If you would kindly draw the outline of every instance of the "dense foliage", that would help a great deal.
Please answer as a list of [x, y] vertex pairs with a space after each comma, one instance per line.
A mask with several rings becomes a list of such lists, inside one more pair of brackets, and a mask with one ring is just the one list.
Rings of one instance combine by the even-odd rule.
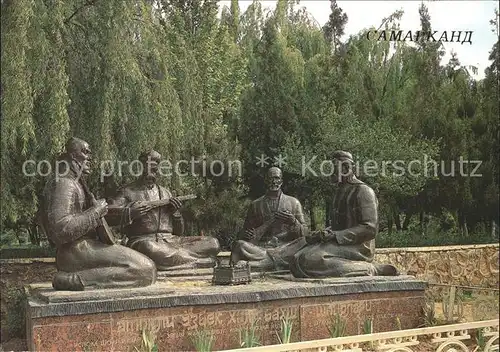
[[[45, 177], [22, 175], [25, 160], [54, 161], [68, 137], [74, 135], [89, 141], [93, 150], [95, 171], [90, 186], [100, 196], [106, 196], [132, 177], [127, 166], [118, 173], [118, 161], [133, 161], [145, 148], [156, 148], [169, 162], [199, 160], [186, 177], [174, 174], [161, 181], [181, 194], [196, 191], [203, 199], [185, 204], [189, 234], [215, 234], [226, 246], [241, 225], [248, 201], [263, 193], [262, 177], [265, 169], [256, 165], [257, 157], [264, 153], [271, 164], [280, 154], [285, 157], [285, 191], [302, 201], [313, 229], [324, 226], [332, 186], [327, 178], [303, 172], [303, 161], [316, 157], [310, 167], [318, 172], [321, 163], [336, 149], [351, 150], [359, 163], [399, 160], [406, 165], [413, 160], [422, 160], [412, 175], [395, 173], [394, 165], [388, 165], [385, 174], [359, 175], [375, 187], [380, 200], [381, 228], [385, 244], [407, 245], [435, 235], [444, 242], [471, 243], [487, 232], [490, 239], [499, 215], [498, 41], [490, 53], [491, 64], [484, 79], [476, 82], [456, 56], [441, 66], [442, 43], [368, 40], [364, 31], [341, 42], [348, 16], [332, 0], [330, 20], [321, 28], [296, 1], [278, 0], [276, 9], [268, 14], [256, 0], [241, 14], [236, 0], [219, 14], [216, 0], [125, 0], [121, 1], [3, 0], [1, 7], [2, 196], [2, 243], [9, 243], [8, 235], [29, 231], [31, 242], [38, 243], [34, 219]], [[461, 157], [466, 160], [482, 160], [479, 177], [433, 175], [422, 172], [433, 167], [430, 158], [446, 165], [445, 173]], [[402, 13], [396, 11], [373, 28], [397, 29]], [[421, 30], [430, 31], [432, 22], [423, 3], [420, 8]], [[102, 180], [100, 167], [106, 163], [115, 170]], [[242, 174], [230, 164], [241, 160]], [[492, 23], [498, 35], [498, 12]], [[38, 171], [47, 172], [47, 164]]]

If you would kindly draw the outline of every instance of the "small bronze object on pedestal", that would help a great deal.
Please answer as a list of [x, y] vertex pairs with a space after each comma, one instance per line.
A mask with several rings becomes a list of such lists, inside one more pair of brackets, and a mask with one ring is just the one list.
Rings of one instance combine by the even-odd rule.
[[246, 284], [251, 282], [251, 275], [250, 266], [248, 262], [244, 261], [239, 261], [236, 265], [231, 262], [226, 264], [222, 264], [218, 259], [215, 267], [212, 280], [212, 285], [231, 285]]

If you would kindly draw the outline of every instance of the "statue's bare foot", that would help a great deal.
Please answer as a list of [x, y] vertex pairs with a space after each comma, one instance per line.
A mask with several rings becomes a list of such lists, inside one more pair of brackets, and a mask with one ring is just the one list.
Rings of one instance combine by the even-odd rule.
[[396, 267], [392, 265], [388, 264], [374, 264], [375, 267], [377, 271], [377, 275], [380, 276], [397, 276], [400, 274], [399, 273]]

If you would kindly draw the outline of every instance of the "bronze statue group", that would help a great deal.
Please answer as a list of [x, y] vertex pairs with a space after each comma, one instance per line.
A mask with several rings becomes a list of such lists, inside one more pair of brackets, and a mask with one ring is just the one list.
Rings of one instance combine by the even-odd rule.
[[[182, 197], [173, 197], [171, 192], [157, 183], [158, 166], [162, 156], [153, 150], [141, 154], [139, 159], [143, 164], [143, 174], [130, 184], [123, 186], [113, 198], [96, 200], [86, 185], [85, 178], [90, 172], [91, 150], [87, 142], [73, 137], [67, 143], [63, 159], [69, 170], [49, 179], [42, 195], [42, 225], [48, 238], [57, 247], [56, 262], [58, 271], [53, 280], [55, 290], [75, 290], [148, 286], [155, 283], [158, 271], [213, 267], [220, 248], [218, 239], [208, 236], [185, 236], [183, 218], [179, 210], [182, 206]], [[230, 261], [235, 264], [246, 260], [253, 270], [264, 271], [289, 270], [292, 275], [299, 278], [312, 278], [366, 276], [398, 276], [398, 270], [392, 265], [374, 263], [375, 239], [378, 229], [378, 201], [373, 190], [357, 178], [353, 171], [354, 162], [351, 153], [336, 150], [331, 157], [338, 171], [332, 178], [332, 182], [339, 182], [338, 189], [332, 201], [331, 226], [321, 231], [310, 232], [305, 221], [301, 203], [295, 198], [282, 192], [282, 170], [271, 166], [266, 175], [267, 193], [250, 204], [240, 237], [232, 247]], [[116, 244], [109, 226], [118, 226], [127, 239], [126, 245]]]

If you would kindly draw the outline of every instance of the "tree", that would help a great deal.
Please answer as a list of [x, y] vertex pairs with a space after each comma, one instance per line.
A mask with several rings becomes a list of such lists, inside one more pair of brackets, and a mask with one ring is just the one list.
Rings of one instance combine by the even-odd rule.
[[[424, 3], [419, 8], [421, 26], [419, 40], [412, 46], [406, 41], [367, 40], [366, 30], [342, 40], [348, 17], [333, 0], [329, 20], [322, 28], [298, 1], [278, 0], [274, 11], [268, 12], [255, 0], [242, 14], [236, 0], [218, 16], [217, 0], [162, 0], [88, 1], [81, 4], [61, 1], [5, 0], [1, 4], [2, 74], [1, 84], [2, 124], [2, 227], [12, 234], [0, 239], [15, 238], [19, 231], [33, 231], [33, 222], [45, 177], [21, 175], [26, 161], [48, 160], [53, 164], [68, 137], [74, 135], [89, 141], [93, 148], [95, 169], [89, 184], [98, 197], [108, 195], [133, 177], [131, 163], [144, 149], [155, 148], [171, 163], [170, 173], [161, 180], [181, 194], [196, 192], [202, 199], [186, 204], [185, 211], [187, 233], [216, 235], [226, 249], [241, 226], [248, 198], [260, 196], [264, 190], [262, 180], [265, 169], [255, 164], [263, 153], [269, 166], [278, 162], [273, 158], [282, 155], [286, 192], [300, 198], [314, 229], [326, 223], [332, 187], [329, 178], [303, 170], [304, 163], [317, 156], [310, 165], [315, 172], [328, 172], [328, 159], [335, 148], [352, 151], [360, 166], [369, 161], [378, 165], [378, 174], [360, 173], [361, 178], [374, 186], [380, 201], [382, 234], [393, 229], [412, 232], [414, 238], [404, 235], [404, 243], [420, 243], [432, 230], [448, 241], [471, 242], [498, 218], [498, 159], [499, 155], [498, 102], [499, 71], [498, 42], [493, 45], [484, 79], [476, 82], [455, 52], [444, 66], [440, 62], [445, 51], [442, 43], [427, 41], [427, 33], [432, 32], [431, 19]], [[433, 169], [432, 158], [459, 173], [459, 159], [482, 160], [480, 177], [442, 175], [439, 165], [436, 176], [423, 171]], [[396, 11], [369, 29], [383, 33], [400, 32], [401, 11]], [[406, 166], [418, 159], [421, 165], [402, 175], [392, 162], [399, 161]], [[437, 230], [426, 229], [430, 217], [439, 218]], [[189, 161], [177, 171], [188, 172], [187, 176], [176, 173], [177, 161]], [[498, 35], [498, 9], [491, 24]], [[28, 165], [25, 174], [38, 171], [33, 165]], [[473, 172], [471, 163], [463, 171]], [[39, 171], [48, 171], [47, 163]], [[394, 232], [386, 238], [396, 239]]]
[[327, 41], [332, 47], [334, 51], [336, 51], [340, 42], [340, 38], [344, 35], [345, 31], [345, 26], [348, 20], [348, 17], [338, 5], [336, 0], [330, 0], [330, 6], [331, 12], [328, 20], [323, 29], [324, 34]]

